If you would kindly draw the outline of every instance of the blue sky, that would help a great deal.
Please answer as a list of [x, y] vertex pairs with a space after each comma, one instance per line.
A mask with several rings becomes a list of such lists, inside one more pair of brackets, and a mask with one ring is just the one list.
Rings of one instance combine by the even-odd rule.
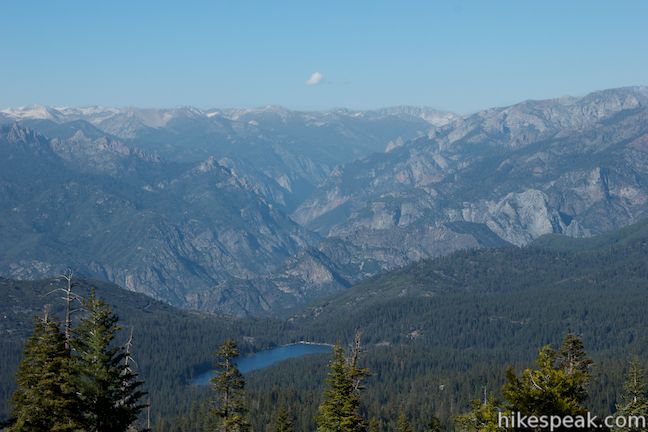
[[[644, 1], [361, 1], [125, 1], [54, 1], [7, 0], [0, 6], [0, 107], [34, 104], [65, 105], [162, 106], [192, 105], [202, 107], [259, 106], [273, 104], [299, 109], [323, 109], [333, 107], [368, 108], [403, 104], [424, 105], [462, 112], [524, 100], [583, 94], [602, 88], [648, 84], [648, 2]], [[315, 85], [305, 84], [315, 71], [324, 77]]]

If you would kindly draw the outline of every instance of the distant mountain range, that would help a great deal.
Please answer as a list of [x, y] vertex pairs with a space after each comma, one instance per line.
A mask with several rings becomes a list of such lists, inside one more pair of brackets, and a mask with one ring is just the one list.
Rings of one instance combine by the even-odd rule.
[[55, 274], [68, 265], [89, 276], [103, 278], [178, 306], [237, 314], [286, 314], [296, 306], [347, 287], [377, 273], [461, 249], [526, 244], [543, 234], [558, 233], [581, 238], [635, 222], [648, 211], [648, 87], [634, 87], [601, 91], [582, 97], [527, 102], [462, 116], [425, 108], [401, 107], [370, 111], [296, 112], [277, 107], [257, 109], [201, 110], [189, 107], [172, 109], [59, 108], [35, 107], [0, 110], [0, 274], [15, 278], [35, 278]]
[[71, 138], [80, 131], [83, 138], [96, 138], [106, 135], [116, 138], [133, 147], [156, 154], [169, 161], [184, 162], [200, 162], [214, 156], [223, 164], [241, 171], [277, 204], [291, 208], [306, 197], [314, 187], [324, 180], [335, 166], [384, 150], [391, 141], [400, 142], [426, 134], [430, 127], [443, 125], [457, 118], [456, 115], [427, 108], [399, 107], [373, 111], [351, 111], [342, 109], [328, 112], [296, 112], [273, 106], [256, 109], [201, 110], [191, 107], [168, 109], [108, 108], [98, 107], [76, 108], [55, 108], [35, 106], [0, 110], [0, 123], [19, 121], [25, 126], [51, 137]]
[[[398, 247], [420, 257], [433, 254], [448, 231], [448, 224], [482, 223], [502, 239], [521, 246], [540, 235], [555, 232], [578, 236], [589, 235], [631, 222], [646, 210], [646, 155], [648, 151], [648, 88], [642, 87], [598, 92], [583, 98], [525, 102], [514, 106], [483, 111], [434, 130], [426, 137], [415, 140], [386, 154], [376, 154], [348, 164], [337, 171], [307, 200], [294, 212], [295, 220], [328, 236], [358, 239], [357, 243], [367, 243], [376, 231], [385, 230], [400, 233], [394, 238], [377, 237], [378, 243], [386, 248]], [[415, 242], [406, 241], [414, 233]]]

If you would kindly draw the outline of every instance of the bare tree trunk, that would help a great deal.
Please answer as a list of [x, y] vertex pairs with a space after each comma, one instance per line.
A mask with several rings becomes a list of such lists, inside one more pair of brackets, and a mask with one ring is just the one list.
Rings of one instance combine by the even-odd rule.
[[368, 373], [368, 369], [362, 369], [358, 368], [358, 360], [361, 350], [361, 341], [362, 333], [360, 330], [356, 330], [352, 347], [349, 359], [348, 358], [349, 370], [351, 371], [353, 382], [353, 391], [355, 392], [359, 391], [362, 380]]
[[64, 334], [65, 336], [65, 348], [69, 350], [70, 349], [71, 333], [71, 325], [72, 327], [71, 318], [71, 311], [73, 298], [72, 293], [72, 282], [73, 274], [72, 270], [68, 268], [65, 272], [61, 277], [68, 283], [65, 289], [65, 305], [66, 303], [65, 312]]

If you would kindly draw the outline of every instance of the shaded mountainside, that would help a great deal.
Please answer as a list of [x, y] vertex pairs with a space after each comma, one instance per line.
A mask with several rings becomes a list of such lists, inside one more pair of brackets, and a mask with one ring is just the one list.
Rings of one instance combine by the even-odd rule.
[[[196, 164], [182, 164], [157, 160], [131, 150], [122, 143], [103, 137], [94, 142], [91, 162], [79, 152], [65, 150], [77, 145], [75, 140], [48, 139], [16, 124], [0, 128], [0, 228], [3, 253], [0, 268], [2, 274], [20, 278], [32, 278], [59, 273], [61, 269], [70, 266], [85, 274], [110, 280], [134, 291], [142, 292], [176, 305], [192, 307], [198, 294], [231, 277], [245, 278], [269, 273], [315, 238], [266, 201], [231, 170], [212, 159]], [[259, 293], [236, 293], [236, 297], [220, 305], [234, 313], [251, 310], [264, 311], [272, 300], [265, 301]], [[84, 161], [69, 160], [69, 153]]]

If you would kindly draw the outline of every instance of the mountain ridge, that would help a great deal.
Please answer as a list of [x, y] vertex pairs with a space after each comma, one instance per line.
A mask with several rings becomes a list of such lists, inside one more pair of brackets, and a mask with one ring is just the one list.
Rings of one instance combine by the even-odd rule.
[[[93, 108], [77, 109], [75, 121], [52, 112], [49, 119], [8, 120], [5, 111], [0, 148], [5, 156], [0, 168], [6, 175], [0, 178], [0, 228], [6, 252], [0, 260], [0, 270], [8, 276], [34, 278], [73, 264], [90, 276], [101, 277], [180, 306], [237, 314], [287, 314], [296, 307], [351, 286], [372, 275], [462, 249], [528, 244], [546, 233], [585, 237], [632, 223], [648, 213], [648, 87], [630, 87], [596, 92], [584, 97], [530, 101], [453, 118], [439, 117], [437, 127], [419, 116], [437, 113], [407, 106], [366, 112], [338, 110], [324, 113], [293, 112], [276, 106], [259, 110], [203, 111], [192, 109], [124, 111]], [[33, 116], [46, 116], [40, 109]]]

